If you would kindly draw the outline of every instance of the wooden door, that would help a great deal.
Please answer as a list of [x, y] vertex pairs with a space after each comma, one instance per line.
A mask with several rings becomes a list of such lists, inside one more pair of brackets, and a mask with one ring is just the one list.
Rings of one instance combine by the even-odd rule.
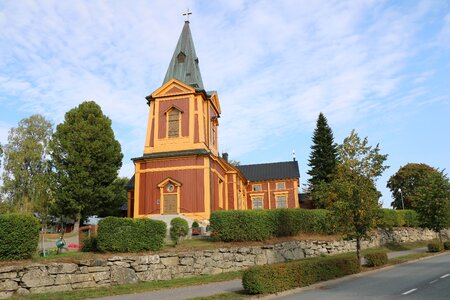
[[164, 196], [164, 206], [163, 213], [166, 214], [177, 214], [177, 194], [167, 194], [165, 195]]

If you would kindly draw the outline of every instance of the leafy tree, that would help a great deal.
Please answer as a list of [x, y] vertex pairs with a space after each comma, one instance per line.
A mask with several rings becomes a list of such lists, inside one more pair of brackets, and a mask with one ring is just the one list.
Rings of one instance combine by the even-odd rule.
[[[332, 177], [332, 181], [345, 179], [348, 180], [356, 176], [360, 176], [366, 178], [373, 183], [371, 189], [376, 190], [375, 184], [376, 180], [388, 167], [384, 165], [388, 155], [380, 154], [379, 144], [374, 147], [368, 145], [368, 139], [366, 136], [362, 141], [354, 130], [352, 130], [349, 136], [344, 139], [343, 144], [338, 145], [338, 160], [337, 171], [334, 177]], [[321, 182], [313, 192], [313, 196], [318, 199], [317, 206], [323, 208], [327, 208], [331, 206], [336, 196], [329, 188], [327, 183]]]
[[322, 182], [328, 183], [332, 181], [333, 176], [336, 172], [337, 164], [337, 147], [335, 143], [332, 131], [328, 124], [325, 116], [321, 113], [320, 113], [317, 120], [316, 128], [314, 131], [312, 140], [313, 142], [309, 159], [308, 164], [311, 168], [307, 173], [311, 176], [308, 182], [309, 185], [308, 190], [314, 191], [318, 184]]
[[235, 167], [240, 166], [241, 164], [241, 162], [236, 160], [230, 160], [229, 163], [230, 164]]
[[328, 186], [329, 191], [334, 199], [332, 199], [332, 204], [330, 208], [334, 223], [338, 232], [344, 233], [347, 237], [356, 239], [356, 254], [359, 262], [360, 261], [361, 239], [368, 237], [368, 232], [377, 225], [378, 219], [379, 206], [378, 201], [380, 194], [375, 188], [373, 183], [369, 178], [356, 174], [350, 176], [341, 174], [341, 176], [338, 175]]
[[49, 203], [51, 199], [49, 157], [49, 145], [53, 131], [52, 124], [40, 115], [33, 115], [28, 118], [22, 119], [19, 123], [17, 128], [11, 128], [9, 132], [8, 143], [3, 147], [4, 154], [3, 191], [6, 195], [6, 199], [17, 211], [26, 212], [37, 212], [43, 213], [43, 208], [48, 207]]
[[394, 209], [402, 209], [402, 199], [403, 197], [404, 209], [414, 209], [416, 196], [416, 191], [419, 187], [423, 186], [424, 182], [431, 173], [440, 172], [432, 167], [426, 164], [409, 163], [404, 166], [400, 167], [398, 171], [392, 176], [390, 178], [387, 183], [387, 187], [391, 190], [394, 200], [391, 204]]
[[387, 167], [384, 163], [388, 155], [379, 154], [380, 150], [378, 144], [374, 147], [368, 146], [368, 140], [366, 136], [362, 141], [353, 129], [350, 136], [344, 139], [343, 144], [338, 146], [338, 162], [337, 172], [330, 183], [323, 182], [319, 184], [315, 192], [322, 201], [321, 205], [330, 209], [332, 213], [332, 218], [338, 231], [352, 238], [356, 238], [356, 246], [358, 261], [360, 257], [361, 240], [368, 235], [368, 232], [375, 227], [378, 221], [378, 214], [380, 206], [378, 200], [381, 194], [377, 190], [375, 186], [375, 181]]
[[362, 141], [359, 137], [355, 130], [353, 129], [348, 137], [345, 138], [342, 144], [338, 146], [339, 165], [343, 166], [347, 170], [351, 172], [365, 177], [375, 182], [376, 180], [390, 166], [385, 166], [384, 163], [387, 159], [388, 155], [383, 155], [379, 153], [379, 143], [374, 147], [368, 145], [368, 139], [366, 136]]
[[52, 155], [55, 173], [56, 191], [56, 206], [59, 213], [76, 218], [75, 231], [79, 228], [80, 218], [97, 214], [102, 206], [109, 201], [110, 191], [109, 187], [116, 177], [118, 171], [122, 164], [121, 146], [115, 138], [110, 119], [104, 115], [99, 105], [94, 102], [84, 102], [77, 107], [67, 112], [63, 123], [59, 124], [53, 137], [52, 148]]
[[107, 199], [99, 209], [97, 213], [99, 217], [115, 216], [119, 217], [120, 213], [119, 209], [123, 204], [127, 203], [127, 192], [125, 188], [126, 184], [128, 183], [129, 179], [125, 177], [117, 177], [108, 188], [108, 192], [109, 194]]
[[418, 215], [420, 226], [434, 230], [439, 234], [440, 241], [442, 245], [442, 237], [440, 231], [450, 226], [450, 183], [448, 177], [442, 172], [431, 172], [426, 178], [421, 186], [417, 188], [417, 194], [415, 207]]

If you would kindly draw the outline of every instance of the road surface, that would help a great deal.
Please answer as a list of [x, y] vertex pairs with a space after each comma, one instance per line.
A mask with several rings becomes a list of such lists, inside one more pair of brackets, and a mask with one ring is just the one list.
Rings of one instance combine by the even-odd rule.
[[440, 299], [450, 299], [450, 254], [446, 254], [429, 259], [422, 260], [412, 263], [400, 265], [383, 271], [371, 273], [366, 275], [363, 272], [360, 277], [350, 277], [343, 280], [332, 281], [331, 283], [324, 282], [313, 289], [308, 289], [281, 296], [271, 296], [270, 299], [292, 299], [313, 300], [322, 299], [326, 300], [363, 299], [406, 299], [410, 300], [423, 299], [429, 300]]

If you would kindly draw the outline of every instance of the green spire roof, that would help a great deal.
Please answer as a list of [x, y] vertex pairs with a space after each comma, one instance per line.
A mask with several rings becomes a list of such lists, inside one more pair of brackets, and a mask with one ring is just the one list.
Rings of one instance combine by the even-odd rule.
[[172, 58], [165, 76], [163, 84], [174, 78], [183, 82], [199, 90], [204, 90], [202, 79], [198, 63], [199, 63], [198, 58], [196, 55], [193, 41], [189, 25], [189, 21], [185, 21], [185, 23], [176, 47]]

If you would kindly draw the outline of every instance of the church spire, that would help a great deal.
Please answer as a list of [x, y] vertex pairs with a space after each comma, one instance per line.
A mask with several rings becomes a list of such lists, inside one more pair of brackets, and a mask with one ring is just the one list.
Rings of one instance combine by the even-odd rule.
[[192, 86], [197, 89], [202, 90], [204, 89], [201, 75], [199, 67], [199, 62], [196, 54], [188, 20], [186, 20], [173, 55], [165, 76], [163, 84], [174, 78]]

